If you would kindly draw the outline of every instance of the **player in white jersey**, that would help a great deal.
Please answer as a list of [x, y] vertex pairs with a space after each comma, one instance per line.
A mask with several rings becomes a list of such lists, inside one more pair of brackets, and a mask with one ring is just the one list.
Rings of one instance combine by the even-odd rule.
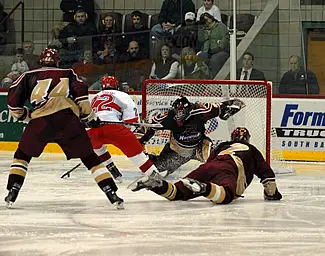
[[[121, 181], [122, 174], [120, 173], [114, 164], [109, 153], [106, 148], [106, 144], [112, 144], [121, 150], [144, 174], [152, 176], [160, 176], [156, 168], [151, 161], [143, 152], [143, 147], [138, 140], [134, 133], [122, 124], [105, 124], [99, 128], [88, 130], [88, 134], [95, 152], [100, 158], [102, 162], [116, 179]], [[139, 119], [137, 107], [129, 95], [123, 92], [117, 90], [118, 82], [116, 78], [112, 76], [104, 76], [101, 82], [102, 87], [102, 91], [96, 94], [92, 101], [91, 106], [93, 110], [102, 121], [112, 121], [116, 122], [120, 121], [127, 122], [137, 122]]]

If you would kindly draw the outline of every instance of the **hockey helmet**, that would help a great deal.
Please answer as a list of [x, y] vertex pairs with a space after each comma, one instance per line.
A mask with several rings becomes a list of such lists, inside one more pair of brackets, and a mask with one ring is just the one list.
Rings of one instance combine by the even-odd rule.
[[181, 97], [173, 102], [172, 105], [173, 110], [175, 114], [174, 118], [178, 125], [179, 126], [181, 126], [189, 114], [190, 113], [192, 104], [189, 101], [186, 97]]
[[250, 134], [247, 128], [243, 127], [237, 127], [231, 134], [231, 140], [234, 141], [245, 141], [249, 143], [251, 135]]
[[118, 87], [119, 83], [116, 77], [112, 76], [103, 76], [102, 81], [101, 79], [101, 84], [102, 90], [110, 89], [114, 89], [118, 90]]
[[45, 48], [41, 53], [40, 57], [39, 58], [39, 63], [42, 65], [40, 66], [59, 67], [60, 57], [57, 50], [53, 48]]

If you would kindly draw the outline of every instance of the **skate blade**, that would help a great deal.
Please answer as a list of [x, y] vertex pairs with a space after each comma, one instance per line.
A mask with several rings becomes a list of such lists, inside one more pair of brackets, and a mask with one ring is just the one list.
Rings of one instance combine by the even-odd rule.
[[12, 208], [13, 202], [6, 202], [6, 208], [8, 209]]
[[115, 209], [122, 210], [124, 209], [124, 203], [123, 202], [119, 203], [120, 202], [115, 202], [113, 205], [117, 208]]

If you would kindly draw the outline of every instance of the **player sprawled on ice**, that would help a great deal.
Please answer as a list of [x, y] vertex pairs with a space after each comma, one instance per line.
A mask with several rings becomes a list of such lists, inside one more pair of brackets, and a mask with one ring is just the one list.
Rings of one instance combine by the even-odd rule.
[[[10, 169], [7, 186], [8, 194], [5, 198], [8, 208], [15, 202], [24, 182], [28, 167], [32, 157], [39, 157], [47, 143], [52, 142], [56, 142], [62, 149], [68, 159], [75, 158], [80, 158], [83, 163], [90, 171], [93, 177], [100, 188], [106, 195], [111, 203], [119, 209], [123, 209], [123, 200], [116, 195], [117, 187], [112, 177], [93, 150], [91, 143], [86, 132], [85, 127], [100, 127], [100, 121], [91, 108], [88, 97], [88, 85], [79, 80], [72, 69], [63, 69], [57, 68], [60, 60], [57, 50], [49, 48], [45, 48], [40, 55], [40, 62], [42, 68], [27, 72], [21, 75], [12, 85], [9, 89], [8, 96], [8, 106], [10, 114], [16, 119], [28, 123], [22, 135], [12, 163]], [[33, 111], [24, 105], [27, 100], [33, 106]]]
[[[206, 161], [210, 153], [212, 142], [205, 134], [205, 123], [209, 120], [216, 117], [226, 120], [231, 116], [241, 110], [245, 105], [243, 102], [237, 99], [224, 101], [220, 103], [213, 104], [207, 103], [203, 104], [195, 103], [191, 103], [186, 97], [182, 97], [173, 102], [171, 109], [165, 113], [159, 114], [153, 117], [152, 122], [157, 123], [162, 125], [165, 130], [170, 130], [170, 140], [164, 147], [159, 156], [150, 154], [149, 157], [158, 169], [162, 176], [166, 176], [172, 173], [181, 166], [192, 159], [198, 160], [202, 162]], [[155, 128], [150, 128], [139, 140], [143, 145], [149, 141], [155, 134]]]
[[129, 188], [135, 191], [145, 188], [149, 189], [155, 193], [171, 201], [180, 200], [187, 200], [201, 196], [205, 197], [213, 203], [222, 204], [227, 204], [231, 202], [242, 195], [244, 191], [249, 185], [255, 175], [259, 178], [264, 187], [264, 200], [279, 200], [283, 197], [278, 190], [275, 180], [275, 175], [269, 164], [267, 164], [259, 150], [254, 146], [249, 143], [250, 135], [248, 130], [243, 127], [238, 127], [232, 132], [230, 141], [219, 144], [211, 153], [207, 162], [201, 165], [178, 182], [173, 183], [148, 177], [142, 177], [130, 184]]
[[[142, 146], [133, 132], [122, 124], [105, 124], [99, 128], [95, 128], [87, 131], [95, 152], [100, 158], [102, 162], [109, 170], [116, 179], [120, 179], [122, 175], [114, 164], [109, 153], [106, 148], [106, 144], [112, 144], [121, 150], [145, 175], [160, 176], [158, 170], [143, 152], [143, 148]], [[96, 94], [92, 101], [91, 106], [93, 110], [102, 121], [113, 122], [121, 122], [121, 121], [129, 123], [137, 122], [139, 119], [137, 107], [131, 97], [127, 94], [118, 90], [118, 80], [112, 76], [104, 76], [101, 82], [102, 86], [102, 91]]]

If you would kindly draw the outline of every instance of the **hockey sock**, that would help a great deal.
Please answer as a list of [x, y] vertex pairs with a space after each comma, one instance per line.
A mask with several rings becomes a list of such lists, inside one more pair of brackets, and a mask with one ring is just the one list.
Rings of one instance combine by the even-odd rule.
[[20, 188], [23, 185], [28, 168], [28, 162], [25, 161], [20, 159], [14, 159], [11, 165], [9, 174], [7, 186], [7, 190], [9, 190], [13, 187], [14, 183], [16, 186]]
[[101, 164], [94, 167], [90, 170], [93, 177], [100, 188], [105, 192], [105, 187], [109, 186], [113, 191], [117, 191], [118, 188], [117, 187], [111, 175], [108, 171], [104, 166], [105, 165]]
[[226, 195], [226, 191], [225, 191], [224, 187], [216, 185], [217, 184], [212, 183], [208, 182], [210, 183], [207, 183], [206, 192], [201, 196], [203, 196], [210, 200], [211, 202], [216, 203], [222, 203], [225, 199]]
[[142, 173], [149, 175], [153, 172], [158, 172], [157, 168], [153, 165], [152, 161], [142, 152], [132, 157], [129, 157], [130, 160], [137, 166], [138, 166]]
[[171, 201], [175, 200], [178, 192], [177, 187], [173, 183], [162, 180], [160, 181], [163, 183], [162, 186], [156, 187], [150, 190], [157, 194]]
[[110, 152], [105, 152], [104, 154], [99, 156], [100, 159], [104, 166], [106, 166], [112, 163], [113, 163], [111, 156], [109, 153]]

